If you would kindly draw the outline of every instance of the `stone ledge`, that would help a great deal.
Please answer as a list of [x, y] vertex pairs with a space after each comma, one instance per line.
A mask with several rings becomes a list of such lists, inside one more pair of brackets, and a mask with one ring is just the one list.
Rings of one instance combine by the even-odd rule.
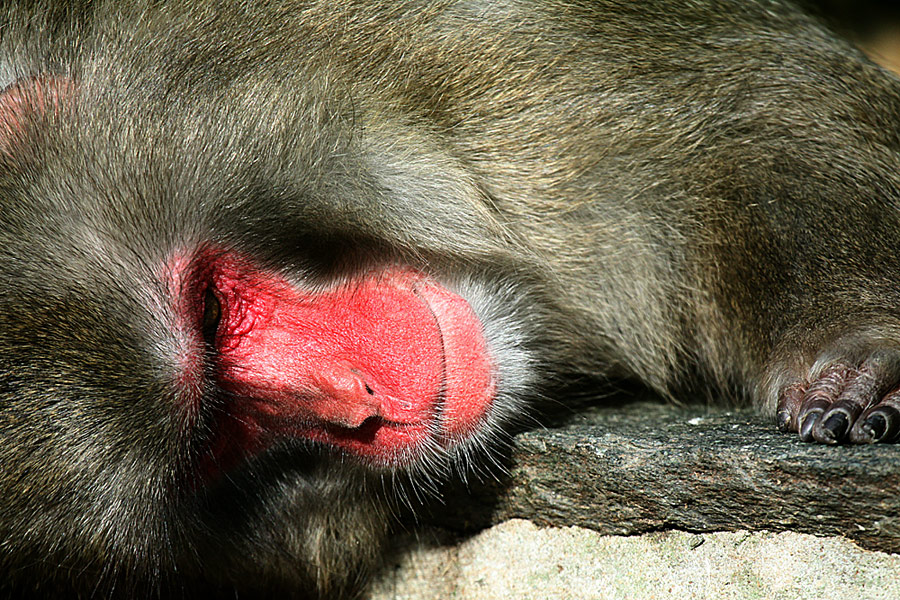
[[509, 477], [447, 492], [446, 501], [425, 522], [456, 531], [475, 531], [514, 518], [524, 518], [542, 526], [579, 526], [609, 535], [631, 535], [673, 529], [699, 533], [722, 531], [786, 531], [849, 538], [869, 549], [900, 553], [900, 445], [824, 447], [800, 442], [794, 435], [778, 434], [770, 420], [747, 410], [729, 410], [701, 407], [678, 407], [652, 402], [638, 402], [622, 406], [600, 407], [584, 412], [561, 427], [524, 432], [517, 437], [511, 455]]

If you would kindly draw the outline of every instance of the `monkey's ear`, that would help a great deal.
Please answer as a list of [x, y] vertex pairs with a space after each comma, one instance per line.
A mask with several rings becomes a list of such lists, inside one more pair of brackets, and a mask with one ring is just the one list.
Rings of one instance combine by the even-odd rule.
[[14, 81], [0, 92], [0, 149], [11, 152], [18, 144], [29, 120], [44, 114], [48, 111], [58, 109], [66, 97], [72, 93], [73, 85], [70, 79], [59, 76], [30, 76]]

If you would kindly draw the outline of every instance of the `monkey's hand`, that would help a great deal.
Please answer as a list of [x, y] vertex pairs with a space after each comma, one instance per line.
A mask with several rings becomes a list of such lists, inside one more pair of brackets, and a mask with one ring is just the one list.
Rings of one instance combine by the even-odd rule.
[[852, 364], [848, 361], [835, 361], [814, 366], [805, 379], [795, 381], [783, 388], [779, 396], [776, 417], [779, 428], [783, 431], [799, 432], [802, 441], [836, 444], [841, 442], [860, 443], [891, 442], [900, 441], [900, 360], [894, 353], [877, 353], [857, 364]]

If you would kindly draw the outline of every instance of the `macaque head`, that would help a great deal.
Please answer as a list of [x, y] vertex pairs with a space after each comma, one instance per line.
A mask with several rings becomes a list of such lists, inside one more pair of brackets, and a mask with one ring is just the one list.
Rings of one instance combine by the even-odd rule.
[[[486, 265], [503, 257], [501, 237], [487, 234], [480, 197], [464, 179], [454, 179], [453, 165], [428, 160], [427, 140], [414, 141], [401, 160], [376, 138], [363, 146], [335, 115], [284, 112], [285, 91], [275, 87], [270, 102], [200, 102], [217, 116], [178, 109], [178, 98], [148, 103], [147, 114], [132, 112], [127, 98], [154, 96], [167, 82], [94, 85], [68, 76], [40, 74], [20, 78], [0, 92], [0, 271], [6, 283], [0, 298], [0, 425], [4, 470], [2, 512], [23, 516], [2, 524], [19, 545], [13, 556], [52, 557], [71, 570], [83, 570], [85, 580], [161, 581], [175, 572], [207, 582], [212, 562], [226, 579], [268, 573], [265, 589], [323, 588], [346, 576], [347, 565], [373, 553], [395, 478], [468, 467], [519, 413], [531, 379], [522, 288]], [[95, 564], [83, 548], [104, 558]], [[23, 535], [33, 521], [38, 533]]]
[[[484, 319], [492, 309], [486, 287], [457, 267], [445, 281], [423, 261], [404, 260], [404, 242], [383, 235], [376, 240], [382, 256], [346, 260], [348, 267], [335, 266], [353, 243], [351, 231], [339, 245], [301, 246], [301, 239], [318, 240], [316, 216], [325, 231], [333, 209], [304, 211], [302, 221], [293, 222], [288, 211], [283, 228], [297, 227], [286, 241], [271, 240], [278, 252], [259, 252], [260, 243], [240, 220], [227, 204], [207, 206], [186, 192], [142, 206], [133, 198], [84, 200], [72, 189], [67, 211], [48, 211], [60, 237], [34, 240], [52, 249], [51, 258], [89, 272], [67, 283], [69, 293], [91, 296], [93, 284], [105, 291], [115, 290], [118, 299], [87, 297], [85, 306], [95, 305], [98, 318], [103, 311], [143, 315], [147, 339], [133, 342], [150, 352], [161, 383], [169, 384], [168, 409], [179, 418], [178, 438], [191, 438], [198, 427], [209, 440], [203, 468], [232, 466], [288, 439], [328, 449], [372, 467], [407, 467], [430, 456], [451, 455], [491, 426], [503, 385], [496, 349], [510, 342], [490, 340]], [[12, 164], [35, 168], [19, 158], [35, 148], [35, 138], [47, 134], [40, 126], [74, 117], [67, 104], [79, 104], [76, 85], [64, 77], [32, 77], [12, 83], [0, 96], [3, 147]], [[332, 264], [326, 277], [303, 267], [321, 252], [318, 262]], [[113, 267], [101, 263], [125, 252], [141, 260], [133, 267], [121, 261]], [[113, 225], [107, 219], [117, 220], [125, 231], [103, 231]], [[256, 198], [254, 211], [267, 210], [264, 198]], [[63, 265], [45, 265], [49, 276]], [[371, 225], [359, 238], [374, 238]], [[279, 202], [270, 207], [278, 219]], [[131, 247], [149, 243], [153, 249]]]

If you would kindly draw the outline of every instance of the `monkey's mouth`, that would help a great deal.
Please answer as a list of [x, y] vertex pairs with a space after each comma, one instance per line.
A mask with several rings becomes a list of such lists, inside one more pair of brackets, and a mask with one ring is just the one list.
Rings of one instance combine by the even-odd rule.
[[254, 454], [283, 438], [298, 438], [333, 447], [376, 465], [397, 466], [417, 459], [427, 451], [449, 448], [469, 438], [485, 419], [495, 396], [495, 380], [481, 323], [466, 300], [428, 276], [412, 269], [391, 267], [369, 273], [335, 289], [308, 291], [229, 253], [218, 252], [203, 276], [209, 283], [201, 294], [203, 306], [195, 309], [204, 337], [213, 348], [215, 380], [227, 397], [227, 437], [245, 453]]

